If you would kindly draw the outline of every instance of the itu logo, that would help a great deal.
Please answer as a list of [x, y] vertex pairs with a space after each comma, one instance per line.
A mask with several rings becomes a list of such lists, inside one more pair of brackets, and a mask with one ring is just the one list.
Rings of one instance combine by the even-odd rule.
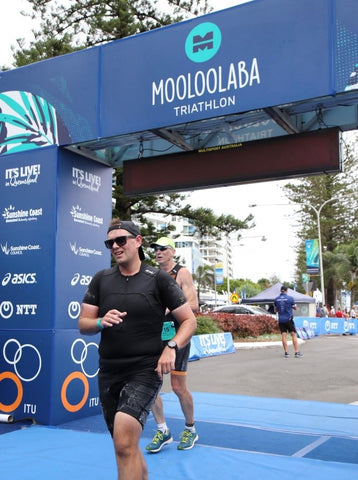
[[185, 53], [190, 60], [196, 63], [202, 63], [207, 61], [214, 57], [219, 50], [221, 45], [222, 37], [221, 32], [218, 26], [210, 22], [206, 22], [196, 26], [189, 34], [186, 39], [185, 46]]

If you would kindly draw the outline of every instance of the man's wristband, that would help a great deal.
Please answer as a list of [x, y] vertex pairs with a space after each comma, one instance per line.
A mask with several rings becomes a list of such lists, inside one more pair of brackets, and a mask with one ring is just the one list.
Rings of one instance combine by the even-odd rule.
[[96, 324], [98, 328], [98, 329], [103, 330], [104, 327], [101, 325], [101, 322], [102, 318], [98, 318], [97, 322], [96, 323]]

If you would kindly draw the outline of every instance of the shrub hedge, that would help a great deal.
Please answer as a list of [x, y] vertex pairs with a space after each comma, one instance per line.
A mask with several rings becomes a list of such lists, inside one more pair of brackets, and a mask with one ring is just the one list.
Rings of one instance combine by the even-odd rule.
[[258, 337], [262, 335], [273, 334], [279, 333], [278, 322], [272, 317], [264, 315], [239, 315], [224, 313], [211, 314], [198, 314], [197, 320], [198, 326], [196, 334], [209, 333], [218, 333], [218, 331], [230, 332], [234, 338]]

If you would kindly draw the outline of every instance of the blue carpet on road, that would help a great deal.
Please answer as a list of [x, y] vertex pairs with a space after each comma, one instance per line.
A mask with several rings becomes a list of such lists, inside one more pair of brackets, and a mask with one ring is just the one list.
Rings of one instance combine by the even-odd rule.
[[[200, 439], [192, 450], [181, 452], [176, 448], [183, 425], [183, 420], [177, 398], [172, 394], [162, 394], [167, 420], [175, 440], [172, 444], [166, 446], [157, 454], [145, 454], [151, 480], [194, 480], [198, 479], [213, 480], [219, 477], [228, 480], [244, 479], [287, 480], [304, 476], [308, 480], [323, 478], [327, 480], [350, 480], [358, 477], [358, 406], [338, 404], [205, 393], [193, 393], [195, 405], [196, 426]], [[32, 425], [28, 422], [0, 425], [0, 448], [2, 453], [1, 480], [27, 480], [58, 479], [81, 480], [116, 479], [116, 469], [111, 438], [107, 431], [101, 414], [53, 427]], [[140, 444], [144, 452], [156, 427], [154, 419], [150, 416], [143, 432]]]

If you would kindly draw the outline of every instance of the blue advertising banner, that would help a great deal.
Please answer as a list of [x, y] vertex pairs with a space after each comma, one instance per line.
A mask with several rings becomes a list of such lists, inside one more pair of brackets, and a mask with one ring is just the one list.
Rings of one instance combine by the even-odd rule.
[[56, 218], [56, 188], [49, 188], [50, 184], [56, 186], [57, 162], [57, 148], [52, 147], [39, 150], [33, 150], [23, 154], [16, 154], [4, 157], [0, 163], [0, 250], [0, 312], [1, 328], [16, 329], [52, 328], [53, 320], [51, 315], [53, 302], [53, 279]]
[[35, 336], [32, 330], [14, 331], [0, 331], [1, 346], [0, 355], [0, 411], [13, 415], [14, 419], [23, 418], [35, 418], [40, 423], [49, 423], [51, 405], [50, 401], [51, 371], [52, 365], [51, 358], [53, 346], [53, 334], [48, 331], [37, 331]]
[[2, 133], [0, 148], [0, 155], [53, 145], [66, 145], [98, 137], [99, 130], [99, 65], [100, 51], [99, 46], [89, 49], [54, 58], [16, 69], [0, 73], [0, 129]]
[[98, 344], [100, 339], [100, 335], [90, 336], [80, 336], [77, 330], [56, 330], [55, 336], [53, 358], [54, 363], [53, 368], [52, 383], [53, 393], [51, 419], [51, 424], [56, 425], [64, 422], [101, 413], [98, 391]]
[[344, 333], [354, 334], [358, 333], [358, 319], [349, 319], [330, 317], [316, 317], [318, 318], [310, 317], [295, 317], [294, 320], [296, 326], [300, 328], [312, 330], [316, 336], [324, 334], [346, 334]]
[[110, 252], [105, 248], [104, 243], [108, 226], [112, 213], [111, 195], [112, 179], [112, 169], [68, 151], [59, 151], [58, 185], [58, 215], [56, 268], [56, 308], [55, 312], [57, 328], [76, 328], [81, 302], [86, 288], [95, 272], [110, 266]]
[[220, 262], [215, 265], [215, 281], [216, 285], [222, 285], [224, 281], [223, 264], [224, 263]]
[[235, 347], [233, 341], [232, 334], [228, 332], [223, 333], [207, 334], [197, 335], [193, 336], [191, 340], [190, 349], [189, 361], [197, 360], [201, 358], [206, 357], [225, 354], [230, 353], [235, 353]]
[[79, 418], [100, 413], [97, 382], [98, 364], [98, 345], [99, 335], [90, 338], [80, 336], [76, 330], [38, 331], [35, 336], [33, 331], [24, 330], [15, 332], [0, 332], [3, 344], [0, 355], [0, 411], [11, 414], [16, 419], [27, 417], [36, 419], [37, 423], [54, 425]]
[[[330, 96], [357, 89], [358, 51], [358, 3], [354, 0], [301, 0], [295, 3], [284, 0], [255, 0], [251, 2], [99, 46], [0, 73], [0, 129], [2, 133], [0, 155], [51, 145], [65, 145], [175, 125], [315, 98]], [[261, 138], [268, 132], [249, 128], [242, 140]], [[284, 133], [275, 125], [276, 135]]]
[[172, 125], [261, 108], [333, 93], [330, 34], [332, 23], [330, 3], [325, 0], [301, 0], [295, 3], [284, 0], [258, 0], [191, 20], [104, 45], [103, 50], [102, 76], [104, 84], [102, 110], [103, 125], [102, 136], [109, 136]]
[[52, 424], [100, 412], [97, 387], [98, 349], [96, 337], [82, 339], [77, 329], [80, 306], [87, 285], [95, 272], [110, 265], [110, 254], [103, 244], [111, 214], [112, 169], [68, 151], [61, 151], [55, 146], [5, 156], [0, 163], [0, 245], [1, 249], [0, 276], [0, 411], [22, 419], [25, 415], [42, 424]]
[[358, 89], [358, 38], [357, 11], [358, 5], [356, 0], [335, 0], [336, 16], [337, 16], [336, 25], [335, 58], [335, 80], [336, 84], [335, 89], [339, 92], [346, 91], [346, 92]]
[[318, 241], [317, 239], [314, 239], [310, 240], [306, 240], [305, 242], [306, 256], [306, 269], [308, 274], [319, 274], [320, 269], [319, 260], [319, 246]]

